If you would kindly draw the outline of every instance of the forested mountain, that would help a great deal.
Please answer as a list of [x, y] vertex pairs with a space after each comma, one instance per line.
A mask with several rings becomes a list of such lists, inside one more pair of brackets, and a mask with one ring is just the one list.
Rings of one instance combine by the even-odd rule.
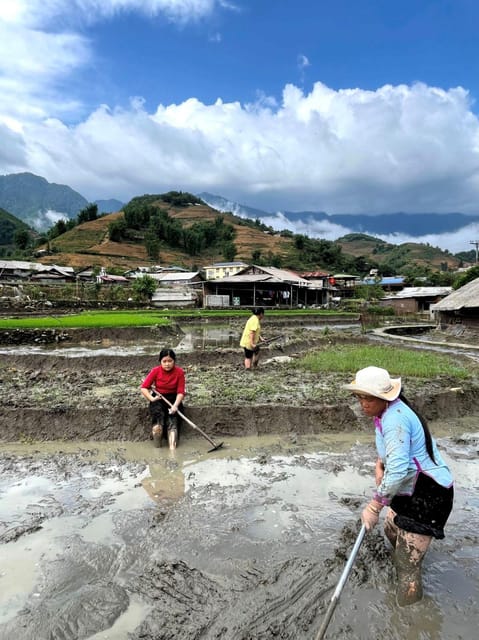
[[0, 207], [0, 250], [9, 247], [13, 247], [15, 244], [15, 238], [17, 233], [24, 232], [28, 234], [32, 234], [32, 230], [25, 223], [14, 216], [7, 211]]
[[54, 212], [58, 214], [62, 214], [65, 219], [74, 219], [79, 211], [89, 203], [82, 195], [65, 185], [50, 183], [44, 178], [30, 173], [20, 173], [0, 176], [0, 206], [30, 226], [40, 231], [48, 229], [53, 223], [52, 216], [46, 216], [47, 212]]

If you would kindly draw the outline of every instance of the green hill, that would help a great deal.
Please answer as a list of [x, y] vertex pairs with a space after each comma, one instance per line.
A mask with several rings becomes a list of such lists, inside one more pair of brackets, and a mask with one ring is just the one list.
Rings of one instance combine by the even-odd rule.
[[2, 208], [0, 208], [0, 246], [2, 249], [9, 248], [13, 248], [15, 243], [14, 242], [15, 235], [17, 231], [22, 230], [33, 233], [29, 226]]
[[[225, 261], [224, 248], [228, 242], [234, 245], [234, 255], [227, 259], [241, 260], [249, 264], [261, 264], [301, 271], [317, 270], [331, 273], [346, 272], [361, 275], [367, 274], [371, 268], [377, 268], [385, 275], [400, 274], [404, 269], [413, 265], [434, 270], [454, 270], [460, 263], [459, 259], [439, 249], [420, 244], [393, 245], [364, 234], [350, 234], [334, 242], [310, 238], [287, 231], [277, 232], [257, 221], [238, 217], [230, 213], [220, 213], [190, 194], [172, 192], [165, 194], [139, 196], [132, 199], [121, 211], [81, 224], [51, 240], [50, 247], [54, 251], [53, 255], [42, 258], [43, 262], [66, 264], [73, 267], [98, 266], [126, 270], [143, 265], [178, 265], [192, 270], [214, 262]], [[157, 257], [153, 257], [148, 251], [152, 242], [156, 244]]]

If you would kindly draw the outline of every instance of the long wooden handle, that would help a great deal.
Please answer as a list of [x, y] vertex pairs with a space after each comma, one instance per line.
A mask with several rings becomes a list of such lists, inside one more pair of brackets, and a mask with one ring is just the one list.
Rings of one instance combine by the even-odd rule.
[[[178, 415], [184, 420], [191, 426], [198, 431], [215, 447], [218, 445], [200, 428], [188, 418], [178, 409], [177, 410]], [[173, 404], [159, 392], [155, 391], [160, 398], [167, 404], [171, 407], [173, 407]]]

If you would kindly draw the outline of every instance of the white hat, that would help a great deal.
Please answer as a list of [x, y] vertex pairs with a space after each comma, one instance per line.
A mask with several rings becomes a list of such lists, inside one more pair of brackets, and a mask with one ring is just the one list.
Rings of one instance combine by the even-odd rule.
[[344, 388], [357, 393], [362, 393], [376, 397], [384, 400], [391, 401], [395, 400], [399, 395], [401, 391], [401, 378], [391, 379], [387, 370], [374, 366], [370, 366], [358, 371], [353, 382], [344, 386]]

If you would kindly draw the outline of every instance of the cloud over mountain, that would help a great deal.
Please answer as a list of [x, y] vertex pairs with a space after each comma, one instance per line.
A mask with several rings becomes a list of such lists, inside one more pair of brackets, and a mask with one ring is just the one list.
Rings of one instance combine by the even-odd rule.
[[[320, 209], [329, 213], [376, 213], [401, 211], [478, 213], [479, 209], [479, 124], [468, 91], [462, 87], [442, 88], [419, 82], [407, 85], [384, 85], [372, 90], [357, 88], [333, 89], [318, 79], [307, 89], [285, 82], [281, 97], [259, 94], [255, 102], [248, 103], [220, 98], [207, 104], [193, 95], [181, 102], [148, 104], [142, 96], [132, 96], [129, 103], [120, 105], [114, 100], [92, 105], [80, 88], [87, 74], [92, 87], [101, 80], [97, 70], [100, 60], [94, 39], [89, 36], [89, 25], [104, 23], [120, 13], [160, 16], [179, 25], [211, 18], [215, 13], [239, 9], [225, 0], [102, 0], [14, 0], [0, 7], [0, 173], [28, 171], [46, 177], [49, 181], [70, 185], [89, 199], [113, 196], [126, 201], [134, 195], [180, 189], [193, 192], [213, 191], [269, 211]], [[339, 230], [324, 224], [318, 232], [327, 237]], [[310, 58], [300, 53], [301, 68], [311, 70]]]

